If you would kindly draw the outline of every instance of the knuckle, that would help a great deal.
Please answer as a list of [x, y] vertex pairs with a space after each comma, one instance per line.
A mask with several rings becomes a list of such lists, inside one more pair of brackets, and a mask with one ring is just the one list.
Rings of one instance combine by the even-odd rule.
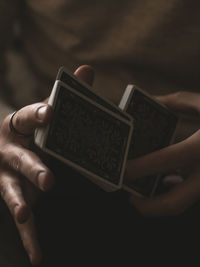
[[17, 112], [14, 117], [13, 120], [14, 118], [14, 127], [17, 129], [21, 127], [21, 117], [19, 113]]
[[184, 95], [184, 91], [180, 91], [182, 90], [178, 91], [175, 93], [174, 94], [175, 97], [178, 98], [179, 98]]
[[13, 155], [13, 156], [9, 162], [10, 167], [16, 171], [19, 171], [21, 169], [21, 165], [23, 161], [24, 154], [22, 153], [17, 154], [19, 155]]

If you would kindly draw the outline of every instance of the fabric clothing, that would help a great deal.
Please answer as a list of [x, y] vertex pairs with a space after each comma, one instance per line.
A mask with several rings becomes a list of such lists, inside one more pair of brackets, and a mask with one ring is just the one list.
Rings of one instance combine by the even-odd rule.
[[2, 50], [8, 47], [8, 42], [12, 41], [12, 21], [20, 19], [21, 31], [21, 39], [23, 43], [23, 50], [31, 68], [36, 75], [36, 79], [42, 83], [43, 87], [38, 88], [40, 96], [46, 97], [49, 93], [58, 69], [62, 64], [72, 71], [81, 64], [90, 64], [96, 69], [96, 80], [94, 88], [106, 97], [118, 104], [127, 83], [134, 83], [151, 92], [157, 94], [181, 90], [198, 90], [199, 72], [199, 52], [200, 36], [199, 1], [163, 0], [137, 0], [113, 1], [96, 1], [88, 0], [84, 1], [72, 0], [45, 0], [41, 1], [31, 0], [19, 1], [3, 0], [0, 7], [1, 27], [1, 44]]
[[[196, 0], [189, 1], [183, 0], [103, 0], [99, 1], [87, 0], [0, 0], [0, 56], [1, 101], [4, 97], [10, 104], [10, 108], [1, 104], [1, 119], [15, 107], [21, 107], [27, 104], [42, 100], [49, 95], [59, 66], [65, 66], [73, 72], [79, 65], [86, 64], [92, 65], [96, 72], [94, 90], [118, 105], [127, 83], [133, 83], [153, 94], [163, 94], [180, 90], [199, 91], [200, 51], [200, 18], [199, 14], [200, 2]], [[144, 233], [145, 226], [138, 226], [142, 219], [128, 203], [127, 198], [117, 194], [107, 195], [94, 185], [58, 163], [60, 172], [56, 174], [58, 178], [58, 187], [47, 198], [36, 211], [36, 220], [42, 243], [46, 252], [47, 262], [45, 266], [80, 266], [77, 260], [82, 260], [81, 265], [88, 266], [88, 262], [96, 266], [97, 262], [92, 262], [90, 255], [96, 252], [97, 258], [104, 260], [100, 266], [107, 266], [105, 250], [115, 252], [110, 260], [117, 259], [115, 255], [120, 255], [115, 248], [128, 247], [131, 241], [138, 244], [138, 240], [145, 241], [145, 235], [136, 238], [137, 233]], [[16, 230], [5, 206], [0, 211], [0, 229], [1, 233], [0, 250], [0, 266], [5, 267], [19, 266], [24, 267], [30, 266], [21, 244]], [[56, 243], [61, 239], [66, 242], [61, 251], [54, 252], [55, 247], [59, 248], [60, 244]], [[115, 237], [124, 234], [124, 229], [129, 230], [121, 244]], [[86, 246], [86, 242], [89, 237], [90, 246]], [[60, 264], [64, 257], [66, 265]], [[65, 211], [65, 217], [58, 217]], [[16, 44], [20, 49], [15, 50]], [[123, 218], [123, 225], [119, 220]], [[134, 238], [128, 241], [129, 236]], [[76, 248], [78, 253], [73, 254]], [[141, 248], [144, 252], [143, 242]], [[127, 266], [123, 261], [122, 266]]]

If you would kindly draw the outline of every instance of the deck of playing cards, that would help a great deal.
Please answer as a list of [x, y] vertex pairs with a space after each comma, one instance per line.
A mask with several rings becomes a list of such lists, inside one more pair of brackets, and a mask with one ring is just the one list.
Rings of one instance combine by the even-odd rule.
[[[173, 143], [173, 141], [179, 118], [171, 111], [147, 93], [135, 86], [130, 84], [126, 89], [119, 105], [121, 109], [131, 115], [134, 119], [134, 129], [129, 152], [128, 159], [133, 159], [144, 155], [163, 148]], [[146, 177], [134, 181], [130, 181], [124, 178], [123, 183], [123, 188], [128, 191], [132, 193], [136, 193], [145, 196], [152, 196], [156, 190], [157, 184], [161, 176], [152, 176], [150, 177]]]
[[72, 167], [80, 173], [91, 180], [102, 188], [107, 191], [114, 191], [123, 188], [131, 193], [135, 193], [146, 196], [150, 196], [154, 193], [158, 179], [158, 177], [147, 177], [134, 181], [128, 181], [124, 176], [127, 159], [133, 159], [169, 145], [172, 140], [178, 120], [177, 116], [146, 93], [132, 85], [128, 85], [118, 107], [94, 92], [92, 88], [62, 67], [59, 71], [52, 91], [48, 103], [52, 106], [54, 111], [50, 124], [46, 127], [37, 129], [35, 133], [35, 142], [41, 149]]
[[107, 191], [119, 190], [122, 186], [125, 169], [133, 128], [133, 121], [132, 117], [113, 104], [94, 93], [88, 85], [78, 79], [72, 74], [64, 68], [60, 68], [59, 72], [48, 102], [53, 108], [53, 116], [49, 125], [44, 128], [37, 129], [35, 135], [35, 143], [46, 152], [54, 156], [72, 167], [82, 174], [87, 177]]

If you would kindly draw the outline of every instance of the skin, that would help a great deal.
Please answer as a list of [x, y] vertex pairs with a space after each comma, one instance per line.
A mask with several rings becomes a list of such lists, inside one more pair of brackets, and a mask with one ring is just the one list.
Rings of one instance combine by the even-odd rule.
[[[50, 190], [54, 183], [55, 179], [51, 171], [47, 168], [38, 155], [31, 150], [33, 142], [33, 137], [27, 138], [17, 136], [10, 131], [9, 124], [11, 113], [3, 121], [0, 128], [0, 190], [1, 196], [10, 210], [17, 227], [25, 249], [29, 256], [30, 260], [33, 265], [37, 265], [41, 263], [42, 259], [42, 253], [37, 239], [37, 235], [34, 223], [34, 216], [31, 210], [40, 193]], [[15, 115], [13, 119], [13, 126], [20, 132], [26, 134], [34, 134], [35, 129], [46, 124], [50, 121], [52, 113], [51, 107], [47, 103], [47, 99], [44, 102], [33, 104], [20, 109]], [[81, 66], [75, 71], [75, 75], [87, 83], [91, 85], [94, 77], [94, 73], [91, 67], [87, 66]]]
[[[34, 222], [34, 217], [31, 208], [41, 192], [47, 191], [53, 186], [55, 179], [50, 171], [41, 160], [39, 155], [32, 150], [31, 151], [33, 138], [25, 138], [19, 137], [12, 133], [9, 128], [10, 115], [8, 115], [1, 125], [0, 130], [0, 192], [12, 215], [17, 227], [25, 249], [29, 256], [30, 260], [33, 265], [37, 265], [41, 263], [42, 259], [42, 253], [37, 238]], [[127, 162], [127, 175], [128, 179], [136, 179], [148, 175], [173, 171], [178, 170], [185, 179], [177, 184], [167, 193], [151, 198], [146, 198], [130, 196], [130, 202], [145, 216], [173, 215], [182, 212], [200, 198], [200, 181], [199, 177], [200, 173], [199, 163], [200, 153], [200, 131], [197, 131], [194, 135], [181, 142], [132, 161]], [[52, 111], [46, 100], [44, 102], [31, 105], [23, 108], [17, 112], [13, 119], [14, 127], [20, 132], [27, 134], [33, 133], [37, 127], [45, 125], [51, 120]], [[162, 102], [172, 109], [176, 111], [195, 116], [199, 116], [200, 94], [180, 92], [179, 93], [157, 98]], [[92, 68], [88, 66], [82, 66], [75, 71], [75, 75], [89, 84], [92, 85], [94, 77], [94, 72]], [[38, 110], [42, 111], [40, 118], [38, 115]]]
[[[127, 179], [133, 180], [144, 177], [147, 175], [178, 172], [184, 179], [180, 180], [167, 192], [161, 195], [149, 198], [133, 196], [130, 197], [130, 202], [145, 216], [157, 216], [176, 215], [181, 213], [200, 199], [200, 167], [199, 163], [200, 159], [200, 129], [191, 136], [183, 141], [147, 155], [143, 157], [132, 160], [127, 163]], [[185, 92], [177, 92], [179, 93], [171, 94], [166, 96], [158, 97], [158, 100], [162, 102], [171, 109], [177, 112], [194, 117], [199, 118], [200, 114], [200, 94]]]

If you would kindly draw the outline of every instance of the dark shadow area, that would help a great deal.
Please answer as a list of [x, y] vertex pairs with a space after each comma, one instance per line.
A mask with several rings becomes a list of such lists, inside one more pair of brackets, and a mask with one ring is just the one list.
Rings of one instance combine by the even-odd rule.
[[[94, 266], [114, 266], [122, 260], [123, 266], [130, 266], [129, 263], [134, 263], [134, 259], [131, 255], [137, 256], [137, 252], [146, 251], [150, 252], [157, 246], [166, 244], [172, 240], [179, 246], [181, 245], [182, 227], [189, 222], [198, 221], [200, 208], [199, 204], [197, 204], [179, 216], [156, 218], [146, 218], [140, 215], [128, 202], [128, 194], [123, 191], [111, 193], [106, 193], [86, 179], [54, 159], [52, 166], [57, 173], [57, 181], [56, 186], [53, 191], [47, 195], [45, 195], [35, 210], [37, 226], [41, 243], [45, 256], [43, 266]], [[136, 251], [131, 251], [136, 245]]]

